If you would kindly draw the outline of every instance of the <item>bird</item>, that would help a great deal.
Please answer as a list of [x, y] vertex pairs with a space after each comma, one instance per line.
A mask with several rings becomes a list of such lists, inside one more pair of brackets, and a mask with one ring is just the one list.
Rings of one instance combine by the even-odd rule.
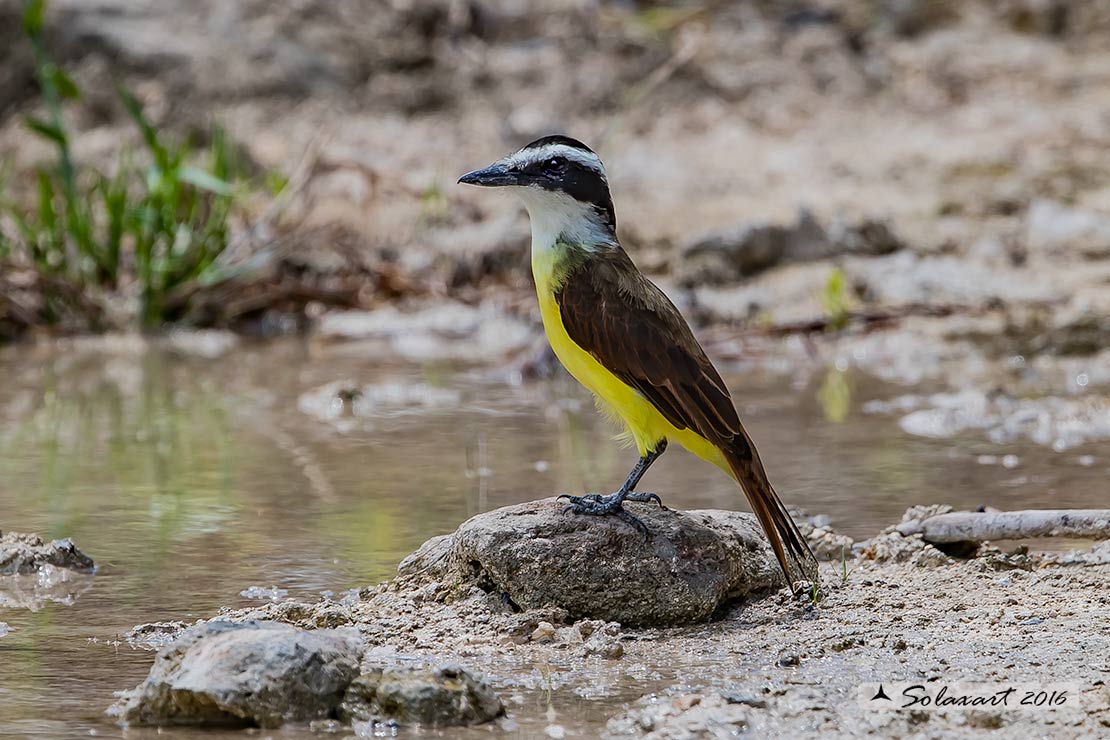
[[793, 591], [817, 582], [817, 564], [811, 550], [769, 480], [762, 461], [733, 404], [728, 388], [673, 302], [637, 268], [617, 239], [615, 212], [605, 168], [597, 154], [579, 140], [563, 135], [544, 136], [486, 167], [460, 176], [460, 184], [509, 189], [523, 200], [531, 225], [531, 265], [544, 329], [554, 353], [568, 372], [595, 396], [600, 410], [622, 424], [640, 456], [620, 489], [608, 494], [560, 495], [569, 502], [564, 511], [585, 515], [614, 515], [649, 536], [645, 525], [623, 506], [628, 501], [663, 503], [658, 495], [634, 490], [650, 467], [673, 442], [723, 470], [742, 488]]

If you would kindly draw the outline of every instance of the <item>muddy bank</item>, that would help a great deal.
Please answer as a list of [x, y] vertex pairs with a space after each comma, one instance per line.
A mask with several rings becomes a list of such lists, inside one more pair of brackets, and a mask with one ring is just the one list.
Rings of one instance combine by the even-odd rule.
[[[712, 737], [724, 727], [801, 737], [831, 733], [950, 738], [967, 737], [1002, 729], [1009, 736], [1095, 737], [1105, 730], [1110, 701], [1106, 684], [1110, 666], [1097, 657], [1110, 654], [1110, 643], [1101, 625], [1110, 615], [1110, 565], [1075, 565], [1076, 558], [984, 547], [976, 557], [903, 557], [899, 552], [927, 552], [920, 534], [904, 537], [894, 528], [856, 548], [862, 555], [823, 565], [821, 590], [798, 599], [782, 589], [731, 603], [705, 625], [659, 628], [633, 628], [601, 620], [573, 617], [566, 609], [552, 606], [519, 610], [488, 577], [469, 582], [440, 567], [450, 553], [434, 540], [407, 562], [396, 580], [315, 603], [287, 600], [222, 613], [210, 624], [278, 622], [309, 630], [355, 629], [363, 644], [362, 669], [413, 662], [451, 663], [481, 676], [505, 703], [507, 716], [494, 720], [502, 732], [539, 736], [671, 737], [678, 731]], [[920, 712], [868, 711], [857, 701], [860, 683], [955, 681], [984, 683], [1073, 682], [1083, 696], [1083, 705], [1054, 712], [1023, 712], [1004, 709]], [[127, 639], [135, 647], [154, 647], [183, 628], [169, 624], [138, 627]], [[552, 697], [576, 697], [583, 711], [571, 716], [543, 710]], [[937, 513], [933, 509], [909, 512], [908, 520]], [[497, 513], [479, 516], [490, 527]], [[379, 707], [373, 715], [383, 722], [388, 715]]]
[[[549, 7], [488, 0], [376, 6], [369, 14], [322, 3], [201, 2], [173, 5], [54, 0], [47, 18], [52, 46], [88, 96], [72, 113], [79, 158], [105, 163], [137, 137], [110, 91], [115, 76], [132, 83], [158, 125], [205, 132], [214, 120], [226, 124], [251, 168], [296, 181], [296, 192], [275, 216], [239, 235], [235, 258], [263, 264], [260, 284], [197, 292], [182, 320], [267, 335], [316, 328], [333, 337], [332, 311], [397, 309], [402, 318], [444, 305], [445, 299], [513, 327], [513, 342], [493, 343], [488, 358], [511, 363], [528, 348], [515, 327], [539, 328], [529, 289], [526, 223], [513, 200], [483, 198], [454, 187], [455, 176], [535, 136], [561, 129], [593, 143], [609, 166], [623, 242], [701, 326], [751, 330], [842, 324], [854, 332], [884, 319], [886, 329], [907, 314], [934, 316], [942, 341], [921, 351], [931, 357], [957, 352], [968, 320], [989, 313], [992, 356], [1091, 356], [1107, 343], [1106, 306], [1097, 299], [1108, 276], [1104, 182], [1110, 166], [1094, 135], [1110, 105], [1110, 85], [1096, 72], [1109, 56], [1102, 12], [1050, 3], [832, 3], [812, 11], [787, 3], [642, 7], [602, 3]], [[11, 31], [0, 87], [0, 153], [13, 164], [15, 193], [33, 195], [35, 168], [49, 152], [23, 129], [20, 115], [36, 111], [30, 52]], [[0, 297], [0, 338], [20, 335], [43, 319], [43, 288], [33, 276], [8, 270]], [[844, 271], [844, 294], [823, 298], [834, 266]], [[852, 350], [858, 338], [825, 339], [831, 355]], [[467, 316], [451, 332], [483, 340]], [[409, 357], [429, 354], [428, 343], [412, 342], [399, 350]], [[9, 0], [0, 17], [16, 18], [17, 0]]]

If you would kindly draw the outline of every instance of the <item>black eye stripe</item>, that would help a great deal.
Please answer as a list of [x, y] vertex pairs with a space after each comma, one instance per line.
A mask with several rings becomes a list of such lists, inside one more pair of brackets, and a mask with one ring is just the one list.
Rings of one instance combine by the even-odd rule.
[[528, 171], [536, 176], [533, 184], [545, 189], [565, 193], [581, 202], [591, 204], [608, 224], [615, 229], [615, 216], [607, 182], [603, 175], [592, 168], [572, 160], [561, 158], [561, 171], [556, 175], [548, 173], [547, 166], [555, 156], [540, 161], [534, 162], [527, 166]]

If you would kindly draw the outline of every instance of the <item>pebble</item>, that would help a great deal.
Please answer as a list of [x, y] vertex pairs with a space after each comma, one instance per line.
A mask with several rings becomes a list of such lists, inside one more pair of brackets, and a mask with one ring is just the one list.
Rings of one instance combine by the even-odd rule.
[[756, 708], [766, 708], [768, 703], [764, 700], [750, 695], [730, 694], [723, 694], [722, 697], [730, 704], [739, 704]]
[[544, 621], [540, 621], [532, 633], [530, 638], [532, 642], [542, 643], [554, 641], [556, 634], [555, 628], [551, 623]]

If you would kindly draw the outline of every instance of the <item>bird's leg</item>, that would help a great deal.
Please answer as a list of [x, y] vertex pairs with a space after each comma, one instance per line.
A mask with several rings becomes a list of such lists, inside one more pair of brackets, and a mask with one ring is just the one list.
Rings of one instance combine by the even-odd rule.
[[654, 493], [638, 493], [633, 490], [652, 464], [663, 454], [667, 447], [667, 440], [663, 439], [656, 445], [655, 449], [639, 459], [622, 486], [617, 493], [624, 493], [623, 500], [646, 502], [655, 501], [662, 509], [666, 508], [662, 503], [660, 497]]
[[623, 509], [623, 502], [627, 500], [645, 502], [654, 501], [664, 508], [658, 495], [653, 493], [639, 493], [632, 491], [653, 463], [665, 451], [667, 444], [666, 440], [662, 440], [656, 445], [655, 449], [640, 457], [623, 484], [618, 490], [608, 495], [588, 494], [581, 496], [572, 496], [564, 493], [557, 498], [566, 499], [570, 502], [563, 511], [592, 515], [614, 515], [633, 526], [647, 536], [648, 531], [645, 525], [638, 519]]

